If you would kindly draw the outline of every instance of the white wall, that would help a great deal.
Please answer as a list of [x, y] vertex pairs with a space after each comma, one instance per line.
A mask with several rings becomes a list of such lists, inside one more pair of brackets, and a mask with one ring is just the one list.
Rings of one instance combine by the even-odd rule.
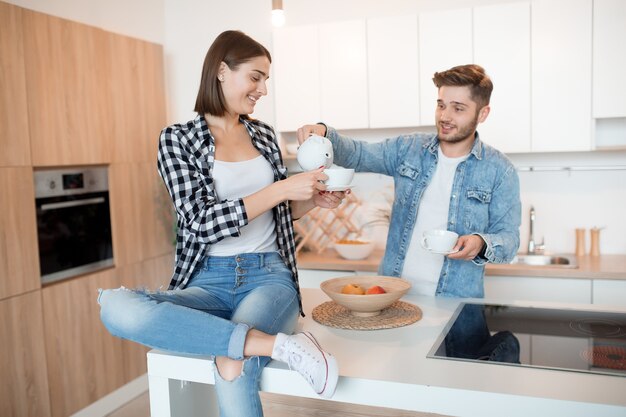
[[113, 32], [156, 43], [163, 44], [164, 35], [164, 0], [50, 0], [46, 1], [38, 0], [1, 0], [25, 8], [98, 27]]
[[[540, 171], [533, 172], [523, 171], [519, 172], [523, 214], [521, 231], [522, 249], [526, 247], [528, 240], [529, 210], [532, 204], [536, 210], [535, 240], [540, 241], [544, 236], [547, 249], [551, 251], [573, 253], [575, 249], [575, 228], [603, 227], [600, 236], [600, 249], [602, 254], [626, 254], [626, 217], [623, 212], [626, 205], [626, 170], [622, 170]], [[608, 151], [533, 155], [529, 154], [510, 155], [512, 160], [517, 167], [568, 167], [583, 169], [600, 165], [607, 167], [618, 166], [626, 167], [626, 151], [612, 152]], [[589, 231], [586, 238], [588, 252], [590, 243]]]
[[[202, 65], [207, 51], [216, 36], [225, 30], [241, 30], [261, 43], [271, 51], [272, 30], [271, 21], [271, 0], [236, 0], [218, 1], [188, 0], [165, 0], [165, 39], [164, 43], [165, 59], [165, 71], [168, 108], [168, 117], [171, 122], [184, 122], [196, 116], [193, 110], [200, 80]], [[257, 103], [254, 116], [269, 123], [274, 124], [274, 106], [271, 92], [273, 88], [271, 73], [269, 87], [271, 93]]]

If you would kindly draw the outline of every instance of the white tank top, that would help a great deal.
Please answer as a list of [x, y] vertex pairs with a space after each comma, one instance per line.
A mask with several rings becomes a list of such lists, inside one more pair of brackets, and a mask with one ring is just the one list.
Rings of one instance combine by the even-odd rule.
[[[236, 162], [214, 161], [213, 178], [218, 201], [233, 200], [246, 197], [268, 186], [274, 182], [274, 176], [272, 168], [268, 161], [261, 155], [253, 159]], [[245, 226], [240, 229], [240, 235], [236, 237], [227, 237], [209, 247], [209, 255], [214, 256], [231, 256], [244, 253], [278, 251], [276, 240], [275, 223], [272, 210], [268, 210], [252, 220]]]
[[438, 156], [438, 162], [433, 176], [429, 184], [423, 193], [419, 206], [416, 221], [405, 259], [401, 276], [412, 283], [411, 293], [434, 296], [438, 283], [444, 260], [444, 255], [429, 252], [422, 247], [421, 242], [424, 231], [432, 229], [448, 229], [447, 225], [451, 193], [457, 166], [463, 161], [467, 159], [469, 155], [456, 158], [446, 157], [439, 147]]

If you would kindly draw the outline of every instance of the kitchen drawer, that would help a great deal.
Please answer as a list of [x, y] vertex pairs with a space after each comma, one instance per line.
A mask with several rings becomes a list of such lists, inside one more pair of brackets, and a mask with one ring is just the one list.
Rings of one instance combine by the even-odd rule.
[[607, 305], [624, 307], [626, 304], [626, 280], [593, 280], [593, 304]]
[[557, 302], [591, 304], [591, 280], [581, 279], [547, 278], [527, 277], [485, 276], [485, 297], [497, 301], [526, 301]]

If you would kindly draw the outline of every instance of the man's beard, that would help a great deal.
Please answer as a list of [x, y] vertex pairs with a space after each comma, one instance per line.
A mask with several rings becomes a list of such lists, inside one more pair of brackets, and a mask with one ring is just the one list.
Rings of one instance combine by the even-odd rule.
[[478, 121], [478, 114], [472, 122], [462, 126], [456, 125], [457, 133], [453, 135], [448, 135], [446, 138], [442, 137], [441, 130], [440, 121], [437, 126], [439, 139], [444, 142], [451, 143], [458, 143], [463, 141], [469, 137], [473, 135], [477, 127]]

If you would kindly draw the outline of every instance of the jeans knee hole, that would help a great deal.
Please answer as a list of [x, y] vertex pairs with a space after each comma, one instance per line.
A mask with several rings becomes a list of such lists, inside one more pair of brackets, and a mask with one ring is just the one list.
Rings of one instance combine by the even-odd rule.
[[245, 376], [245, 362], [251, 358], [248, 358], [241, 362], [241, 368], [238, 374], [233, 376], [232, 378], [228, 378], [223, 376], [219, 366], [218, 367], [217, 361], [214, 362], [216, 373], [224, 382], [232, 383], [236, 381], [242, 377]]

